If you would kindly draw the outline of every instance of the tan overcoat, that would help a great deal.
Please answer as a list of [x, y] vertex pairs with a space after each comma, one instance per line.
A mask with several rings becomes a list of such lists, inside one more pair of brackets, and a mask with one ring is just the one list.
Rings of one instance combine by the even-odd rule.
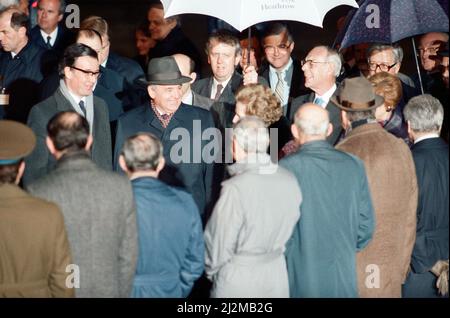
[[417, 181], [413, 159], [410, 150], [403, 140], [399, 139], [387, 132], [377, 123], [370, 123], [358, 127], [351, 131], [348, 135], [336, 148], [355, 155], [363, 160], [367, 174], [375, 212], [375, 232], [372, 240], [364, 250], [357, 254], [358, 289], [360, 297], [401, 297], [401, 287], [406, 277], [415, 240], [416, 226], [416, 214], [418, 195]]

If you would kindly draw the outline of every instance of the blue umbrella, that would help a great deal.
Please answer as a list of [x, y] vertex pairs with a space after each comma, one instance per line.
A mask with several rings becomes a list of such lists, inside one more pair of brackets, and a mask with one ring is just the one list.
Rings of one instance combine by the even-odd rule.
[[[443, 9], [443, 4], [449, 1], [425, 0], [366, 0], [361, 5], [352, 18], [341, 43], [342, 48], [348, 47], [355, 44], [372, 42], [387, 43], [394, 43], [405, 38], [430, 32], [448, 32], [449, 28], [449, 19], [446, 13]], [[377, 13], [377, 12], [379, 12], [379, 19]]]
[[[365, 0], [360, 4], [360, 8], [354, 13], [346, 24], [346, 30], [341, 43], [341, 49], [355, 44], [376, 42], [383, 43], [394, 43], [409, 37], [430, 32], [448, 32], [449, 28], [449, 19], [447, 14], [443, 8], [448, 7], [448, 0]], [[423, 88], [417, 56], [418, 55], [414, 54], [422, 92], [423, 94]], [[414, 38], [412, 38], [414, 53], [416, 49]]]

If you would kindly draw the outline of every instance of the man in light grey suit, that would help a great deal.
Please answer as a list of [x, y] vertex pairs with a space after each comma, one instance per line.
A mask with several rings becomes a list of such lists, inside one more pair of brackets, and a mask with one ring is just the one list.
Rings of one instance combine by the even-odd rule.
[[305, 87], [311, 89], [312, 93], [295, 98], [292, 102], [291, 108], [287, 117], [293, 122], [296, 111], [304, 104], [311, 103], [319, 105], [328, 111], [330, 122], [333, 127], [332, 134], [327, 137], [327, 141], [333, 146], [338, 142], [342, 132], [340, 110], [330, 99], [334, 94], [337, 88], [336, 79], [339, 75], [341, 70], [342, 64], [339, 54], [335, 51], [325, 46], [317, 46], [310, 51], [305, 59], [301, 63], [305, 79]]
[[97, 80], [100, 75], [98, 56], [96, 52], [88, 46], [78, 43], [70, 46], [66, 49], [59, 66], [59, 73], [62, 78], [60, 82], [60, 87], [52, 96], [33, 107], [28, 118], [28, 126], [33, 130], [37, 137], [37, 143], [33, 153], [26, 159], [27, 170], [24, 176], [24, 184], [28, 184], [49, 172], [55, 163], [45, 144], [46, 132], [46, 126], [50, 118], [61, 111], [75, 111], [87, 119], [94, 141], [91, 154], [93, 160], [100, 168], [112, 170], [112, 156], [111, 135], [109, 125], [109, 116], [107, 106], [103, 100], [93, 95]]
[[189, 56], [182, 54], [174, 54], [173, 56], [183, 76], [191, 77], [193, 81], [182, 84], [182, 102], [187, 105], [192, 105], [200, 107], [204, 109], [209, 110], [215, 101], [207, 97], [202, 96], [195, 92], [191, 89], [191, 85], [197, 78], [197, 74], [195, 71], [195, 62]]
[[57, 203], [60, 207], [63, 213], [74, 263], [77, 267], [73, 270], [76, 297], [129, 297], [135, 270], [137, 255], [137, 234], [135, 210], [131, 185], [125, 177], [99, 168], [90, 158], [89, 150], [94, 138], [89, 133], [89, 125], [86, 119], [73, 111], [58, 113], [48, 122], [46, 143], [50, 152], [57, 160], [56, 168], [43, 178], [28, 186], [29, 192], [38, 197]]

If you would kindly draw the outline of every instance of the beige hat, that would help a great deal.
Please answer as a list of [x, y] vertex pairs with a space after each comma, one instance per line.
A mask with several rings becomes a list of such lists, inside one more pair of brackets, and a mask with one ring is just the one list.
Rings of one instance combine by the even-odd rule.
[[7, 120], [0, 120], [0, 165], [14, 164], [31, 153], [35, 147], [36, 139], [34, 132], [28, 127], [18, 122]]
[[336, 94], [330, 100], [338, 106], [338, 107], [346, 111], [352, 112], [372, 110], [378, 107], [384, 103], [384, 97], [375, 94], [374, 88], [370, 82], [370, 81], [363, 77], [356, 77], [354, 78], [345, 79], [342, 83]]

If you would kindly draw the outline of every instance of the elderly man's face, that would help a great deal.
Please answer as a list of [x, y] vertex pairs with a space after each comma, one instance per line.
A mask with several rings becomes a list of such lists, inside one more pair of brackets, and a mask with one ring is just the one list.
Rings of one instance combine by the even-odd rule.
[[148, 12], [147, 18], [149, 23], [149, 30], [153, 39], [156, 41], [160, 41], [164, 40], [171, 31], [177, 24], [175, 20], [171, 19], [164, 19], [164, 10], [156, 8], [151, 8]]
[[392, 48], [387, 50], [379, 51], [374, 51], [370, 57], [368, 62], [369, 66], [369, 75], [371, 76], [378, 73], [383, 72], [387, 72], [393, 75], [398, 74], [400, 67], [400, 63], [396, 62], [394, 54]]
[[326, 50], [322, 48], [315, 48], [311, 50], [305, 59], [302, 68], [305, 78], [305, 86], [311, 89], [316, 92], [320, 90], [324, 84], [327, 85], [334, 77], [332, 70], [332, 67], [328, 61], [327, 63], [327, 56], [328, 54]]
[[208, 57], [208, 62], [211, 66], [212, 71], [216, 80], [222, 82], [226, 80], [231, 77], [234, 71], [240, 60], [240, 55], [236, 56], [236, 52], [235, 47], [230, 45], [213, 40], [211, 44], [211, 48]]
[[430, 56], [435, 56], [440, 46], [436, 41], [446, 42], [447, 40], [444, 34], [438, 33], [429, 33], [425, 35], [420, 38], [419, 47], [419, 54], [422, 66], [425, 71], [432, 71], [438, 66], [435, 60], [430, 58]]
[[181, 103], [182, 91], [182, 85], [150, 85], [148, 88], [148, 92], [154, 103], [157, 108], [166, 113], [171, 114], [175, 112], [179, 107]]
[[60, 5], [60, 0], [40, 0], [38, 6], [37, 14], [38, 20], [38, 24], [41, 29], [48, 34], [49, 34], [55, 30], [58, 24], [62, 19], [63, 15], [59, 13]]
[[263, 39], [263, 46], [267, 60], [275, 69], [280, 70], [285, 67], [288, 63], [292, 52], [294, 48], [294, 42], [288, 40], [287, 32], [285, 31], [278, 35], [272, 35], [268, 36]]
[[10, 23], [11, 21], [11, 14], [5, 13], [0, 19], [0, 43], [4, 51], [18, 53], [19, 48], [21, 43], [24, 39], [25, 33], [25, 28], [20, 28], [17, 30], [11, 27]]
[[65, 82], [70, 91], [79, 97], [83, 97], [91, 95], [96, 84], [99, 74], [99, 61], [91, 56], [83, 56], [76, 58], [74, 65], [71, 67], [66, 67], [64, 71], [65, 75]]

